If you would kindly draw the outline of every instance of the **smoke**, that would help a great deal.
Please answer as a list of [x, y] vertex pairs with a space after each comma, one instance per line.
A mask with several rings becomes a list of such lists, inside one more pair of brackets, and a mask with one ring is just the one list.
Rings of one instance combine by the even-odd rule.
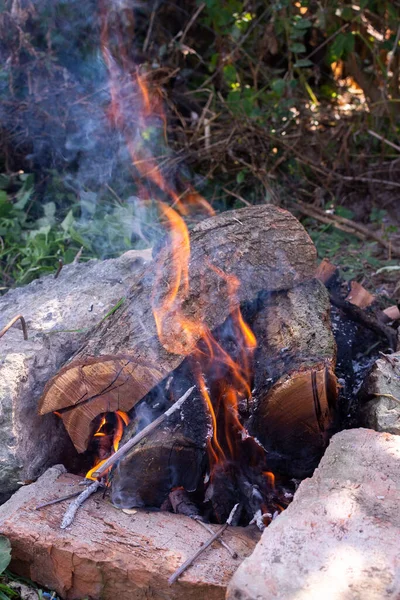
[[[125, 133], [113, 124], [110, 118], [110, 80], [101, 45], [101, 2], [93, 0], [10, 0], [0, 16], [0, 57], [3, 67], [0, 83], [0, 118], [2, 138], [0, 154], [7, 157], [7, 164], [1, 165], [2, 170], [15, 171], [20, 169], [34, 173], [38, 191], [43, 203], [55, 202], [61, 222], [68, 207], [73, 204], [74, 230], [92, 252], [103, 257], [114, 255], [133, 247], [149, 247], [162, 235], [154, 226], [156, 211], [152, 206], [146, 208], [138, 198], [142, 196], [136, 185]], [[135, 25], [148, 18], [149, 4], [127, 0], [104, 2], [112, 23], [119, 24], [122, 36], [129, 33], [125, 13], [135, 10]], [[140, 106], [132, 93], [124, 105], [131, 128], [130, 135], [137, 125]], [[160, 139], [147, 139], [152, 154], [159, 154]], [[119, 64], [121, 81], [128, 75]], [[110, 45], [116, 44], [115, 36], [111, 36]]]

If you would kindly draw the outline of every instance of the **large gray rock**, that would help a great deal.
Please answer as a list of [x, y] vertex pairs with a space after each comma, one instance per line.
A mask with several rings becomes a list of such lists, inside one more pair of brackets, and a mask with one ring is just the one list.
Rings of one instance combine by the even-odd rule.
[[65, 266], [62, 270], [58, 279], [48, 276], [32, 282], [28, 286], [12, 290], [0, 298], [0, 330], [17, 314], [22, 314], [27, 322], [29, 339], [25, 342], [19, 325], [14, 325], [0, 340], [0, 502], [19, 486], [19, 482], [34, 479], [50, 466], [73, 452], [72, 446], [61, 422], [54, 415], [38, 416], [37, 405], [45, 384], [80, 346], [84, 339], [86, 330], [93, 326], [124, 296], [142, 268], [144, 261], [150, 258], [149, 251], [129, 251], [117, 259], [97, 261]]
[[377, 360], [364, 383], [361, 392], [361, 398], [365, 403], [362, 409], [362, 414], [363, 424], [377, 431], [383, 431], [395, 434], [400, 435], [400, 351]]
[[327, 451], [313, 477], [302, 482], [291, 505], [266, 529], [253, 554], [241, 564], [228, 587], [227, 600], [400, 600], [400, 437], [365, 429], [355, 429], [341, 432], [333, 437]]

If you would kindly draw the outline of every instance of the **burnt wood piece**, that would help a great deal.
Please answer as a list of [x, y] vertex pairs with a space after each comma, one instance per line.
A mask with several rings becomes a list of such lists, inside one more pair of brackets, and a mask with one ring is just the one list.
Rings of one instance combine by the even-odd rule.
[[186, 516], [193, 517], [200, 517], [200, 512], [197, 506], [191, 499], [185, 489], [181, 487], [173, 489], [170, 493], [169, 498], [173, 511], [178, 514], [182, 514]]
[[[154, 262], [144, 271], [141, 281], [134, 287], [121, 308], [90, 333], [85, 344], [47, 385], [39, 405], [40, 414], [58, 410], [78, 452], [86, 450], [92, 431], [91, 422], [101, 412], [120, 410], [128, 411], [155, 386], [181, 363], [184, 357], [189, 354], [202, 334], [201, 326], [194, 333], [189, 343], [180, 326], [173, 318], [165, 326], [165, 348], [159, 342], [152, 307], [156, 284], [157, 302], [169, 291], [170, 273], [175, 269], [169, 244], [165, 243], [159, 251]], [[191, 252], [189, 272], [190, 292], [181, 308], [185, 317], [212, 330], [224, 321], [237, 303], [254, 299], [261, 290], [273, 291], [284, 290], [313, 277], [316, 266], [316, 252], [313, 243], [300, 223], [289, 212], [271, 205], [246, 208], [217, 215], [196, 225], [190, 234]], [[229, 297], [229, 281], [221, 275], [221, 269], [226, 275], [236, 277], [241, 283], [235, 299]], [[178, 248], [176, 254], [181, 254], [182, 248]]]
[[[206, 450], [211, 430], [210, 416], [203, 400], [195, 389], [179, 410], [169, 416], [159, 428], [128, 451], [112, 471], [112, 502], [120, 508], [129, 508], [145, 506], [160, 508], [173, 488], [181, 487], [188, 491], [195, 491], [199, 486], [206, 467]], [[158, 397], [157, 391], [152, 391], [145, 400], [136, 406], [136, 417], [125, 430], [122, 443], [129, 441], [149, 419], [153, 421], [163, 409], [165, 400]], [[183, 372], [186, 368], [186, 360], [173, 377], [177, 385], [165, 383], [175, 398], [181, 394], [182, 382], [187, 385]], [[182, 379], [178, 374], [182, 373]]]
[[337, 396], [337, 384], [334, 372], [336, 357], [336, 348], [330, 324], [329, 297], [325, 288], [317, 279], [300, 285], [286, 292], [274, 293], [265, 298], [264, 306], [258, 312], [252, 324], [258, 343], [255, 355], [255, 377], [253, 397], [250, 408], [251, 415], [247, 423], [248, 432], [257, 438], [268, 452], [268, 466], [270, 470], [284, 472], [294, 477], [303, 477], [310, 474], [317, 464], [325, 448], [335, 420], [335, 407]]

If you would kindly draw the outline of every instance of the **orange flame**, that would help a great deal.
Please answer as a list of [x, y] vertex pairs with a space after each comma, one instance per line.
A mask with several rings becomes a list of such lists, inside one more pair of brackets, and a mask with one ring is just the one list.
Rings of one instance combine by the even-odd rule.
[[[252, 359], [256, 344], [255, 336], [244, 320], [240, 310], [237, 295], [240, 283], [235, 277], [226, 274], [213, 264], [204, 265], [214, 270], [227, 284], [227, 300], [237, 347], [237, 355], [233, 358], [213, 336], [205, 324], [186, 315], [182, 307], [190, 294], [190, 240], [187, 226], [183, 218], [199, 210], [208, 215], [214, 214], [214, 210], [203, 197], [189, 186], [182, 194], [178, 194], [169, 184], [162, 172], [148, 142], [156, 125], [162, 123], [165, 137], [166, 119], [162, 109], [161, 94], [152, 85], [149, 77], [129, 65], [129, 56], [122, 39], [123, 24], [119, 17], [108, 10], [106, 0], [101, 0], [101, 44], [104, 60], [109, 73], [111, 100], [109, 114], [114, 126], [124, 133], [133, 166], [138, 176], [154, 185], [159, 194], [158, 205], [168, 236], [170, 260], [167, 264], [159, 264], [151, 299], [154, 317], [160, 342], [169, 352], [186, 355], [195, 347], [192, 354], [194, 371], [200, 391], [211, 416], [213, 435], [209, 445], [209, 456], [211, 465], [235, 458], [239, 447], [238, 440], [247, 435], [240, 421], [239, 412], [239, 403], [251, 397]], [[133, 24], [133, 14], [123, 16], [126, 22]], [[121, 424], [120, 420], [115, 435], [117, 440]], [[111, 32], [111, 23], [117, 28]], [[136, 112], [132, 116], [132, 105]]]
[[[94, 437], [104, 437], [108, 434], [103, 429], [109, 424], [110, 420], [108, 420], [107, 415], [114, 414], [115, 424], [113, 430], [113, 441], [111, 454], [117, 451], [123, 435], [124, 427], [128, 425], [130, 421], [129, 416], [123, 411], [118, 410], [114, 413], [103, 414], [99, 426], [94, 435]], [[96, 480], [92, 475], [107, 459], [100, 460], [98, 459], [93, 467], [87, 472], [86, 477], [87, 479]]]

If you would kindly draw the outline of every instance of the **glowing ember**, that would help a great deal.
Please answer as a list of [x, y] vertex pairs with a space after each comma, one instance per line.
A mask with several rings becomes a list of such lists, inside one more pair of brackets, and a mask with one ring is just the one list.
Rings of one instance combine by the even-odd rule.
[[[100, 423], [94, 435], [94, 438], [104, 438], [111, 434], [107, 432], [107, 428], [111, 428], [113, 441], [112, 444], [111, 454], [117, 451], [123, 434], [124, 428], [130, 421], [129, 416], [124, 412], [119, 410], [113, 413], [107, 413], [102, 415]], [[97, 458], [95, 465], [86, 473], [86, 478], [94, 480], [97, 479], [92, 476], [93, 472], [105, 462], [108, 457], [107, 455], [104, 459]], [[113, 426], [112, 421], [116, 421]]]

